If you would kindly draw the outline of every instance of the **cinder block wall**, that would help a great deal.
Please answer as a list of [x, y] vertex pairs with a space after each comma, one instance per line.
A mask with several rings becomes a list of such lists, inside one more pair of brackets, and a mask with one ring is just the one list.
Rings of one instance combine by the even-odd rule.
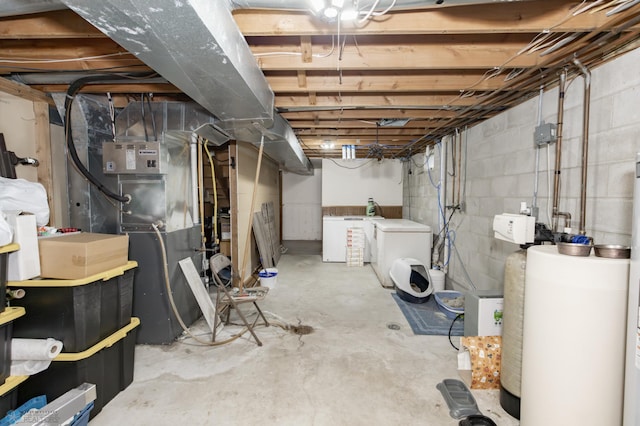
[[[471, 280], [478, 289], [497, 289], [503, 286], [504, 261], [508, 255], [519, 248], [515, 245], [494, 239], [492, 228], [493, 215], [505, 212], [518, 213], [522, 200], [531, 206], [534, 188], [535, 154], [533, 132], [538, 122], [539, 96], [463, 132], [462, 165], [466, 164], [466, 193], [463, 212], [454, 214], [450, 229], [455, 232], [455, 247], [449, 260], [448, 286], [458, 289], [468, 288]], [[640, 48], [613, 61], [592, 70], [592, 76], [586, 223], [586, 231], [598, 244], [630, 244], [633, 188], [635, 177], [635, 158], [640, 146]], [[582, 122], [583, 78], [578, 77], [569, 81], [566, 93], [563, 138], [560, 210], [572, 213], [574, 232], [578, 232]], [[437, 191], [432, 184], [424, 167], [425, 155], [421, 152], [404, 163], [404, 193], [403, 200], [405, 217], [432, 226], [435, 234], [438, 223]], [[540, 167], [538, 201], [540, 210], [538, 221], [548, 223], [548, 184], [547, 149], [540, 149]], [[556, 123], [558, 90], [556, 86], [543, 93], [541, 117], [547, 122]], [[440, 177], [440, 148], [434, 150], [434, 166], [430, 177], [437, 184]], [[551, 171], [555, 161], [555, 143], [548, 154]], [[451, 178], [448, 174], [448, 191], [447, 204], [451, 204]], [[451, 152], [449, 148], [449, 172], [451, 172]], [[464, 184], [464, 169], [461, 179]], [[450, 209], [444, 212], [449, 217]]]

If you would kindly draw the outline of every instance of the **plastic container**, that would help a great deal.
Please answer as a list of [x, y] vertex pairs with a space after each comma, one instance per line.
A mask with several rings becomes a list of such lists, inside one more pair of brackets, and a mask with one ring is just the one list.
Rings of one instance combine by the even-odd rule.
[[445, 275], [443, 271], [435, 269], [431, 269], [429, 272], [434, 292], [440, 292], [445, 290]]
[[94, 402], [90, 402], [89, 404], [75, 416], [70, 425], [71, 426], [87, 426], [88, 424], [91, 412], [94, 406]]
[[0, 313], [0, 385], [3, 385], [9, 376], [11, 364], [11, 340], [13, 336], [13, 321], [21, 316], [25, 315], [25, 308], [12, 307], [10, 308], [6, 308], [4, 312]]
[[450, 303], [451, 299], [463, 298], [463, 294], [457, 291], [449, 290], [445, 290], [434, 293], [434, 297], [437, 303], [438, 308], [445, 314], [447, 318], [451, 319], [455, 319], [459, 314], [464, 314], [464, 301], [462, 301], [462, 305], [458, 308], [457, 303], [455, 306]]
[[132, 313], [134, 269], [138, 264], [130, 260], [126, 265], [85, 278], [73, 280], [39, 279], [7, 282], [9, 287], [24, 288], [26, 295], [21, 299], [14, 300], [13, 304], [26, 308], [28, 314], [14, 329], [14, 337], [25, 338], [54, 338], [63, 342], [63, 352], [81, 352], [104, 339], [130, 322]]
[[620, 259], [629, 259], [631, 252], [631, 248], [627, 246], [617, 245], [595, 245], [594, 248], [595, 255], [598, 257]]
[[10, 252], [16, 251], [20, 248], [18, 244], [8, 244], [0, 247], [0, 313], [2, 313], [6, 306], [6, 287], [7, 279], [8, 257]]
[[32, 376], [18, 388], [18, 403], [23, 402], [37, 395], [45, 394], [48, 401], [53, 401], [68, 391], [86, 382], [96, 384], [97, 397], [90, 415], [90, 419], [100, 412], [102, 408], [133, 381], [136, 328], [141, 322], [138, 318], [133, 317], [128, 325], [85, 351], [77, 353], [62, 353], [55, 358], [47, 370]]
[[278, 271], [277, 268], [267, 268], [259, 271], [260, 286], [271, 288], [274, 288], [276, 284]]
[[28, 376], [10, 376], [0, 388], [0, 419], [5, 417], [8, 412], [17, 408], [18, 392], [18, 386], [26, 380], [27, 380]]

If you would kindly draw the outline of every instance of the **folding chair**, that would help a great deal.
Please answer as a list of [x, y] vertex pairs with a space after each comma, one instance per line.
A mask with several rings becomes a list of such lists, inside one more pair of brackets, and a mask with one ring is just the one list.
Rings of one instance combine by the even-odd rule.
[[[264, 325], [268, 327], [269, 323], [257, 303], [258, 301], [263, 300], [268, 292], [268, 288], [261, 287], [245, 289], [243, 294], [232, 294], [227, 287], [231, 280], [231, 262], [229, 258], [219, 253], [214, 255], [210, 259], [210, 269], [217, 288], [216, 299], [216, 313], [214, 321], [214, 326], [212, 334], [212, 341], [215, 341], [217, 331], [220, 326], [229, 323], [230, 313], [231, 309], [235, 309], [243, 324], [251, 334], [258, 345], [262, 347], [262, 343], [255, 333], [254, 328], [257, 324], [258, 319], [262, 318]], [[255, 320], [251, 323], [247, 321], [246, 317], [239, 308], [239, 304], [252, 303], [255, 307], [258, 313]]]

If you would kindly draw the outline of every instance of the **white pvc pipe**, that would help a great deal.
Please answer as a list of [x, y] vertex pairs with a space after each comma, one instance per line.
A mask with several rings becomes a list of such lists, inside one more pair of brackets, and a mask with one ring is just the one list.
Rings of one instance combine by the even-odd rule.
[[[446, 199], [447, 183], [447, 137], [441, 139], [440, 160], [440, 181], [439, 183], [440, 187], [438, 213], [438, 233], [440, 236], [437, 242], [438, 247], [441, 243], [443, 246], [443, 258], [441, 259], [443, 266], [449, 254], [449, 250], [446, 243], [447, 235], [442, 233], [446, 225], [445, 222], [446, 218], [445, 213]], [[446, 273], [448, 269], [447, 265], [442, 269]]]
[[191, 186], [192, 202], [192, 211], [193, 223], [196, 224], [200, 223], [199, 210], [198, 199], [199, 201], [198, 192], [198, 164], [197, 160], [198, 150], [198, 138], [196, 134], [192, 132], [191, 136], [190, 151], [190, 162], [191, 180], [192, 188]]

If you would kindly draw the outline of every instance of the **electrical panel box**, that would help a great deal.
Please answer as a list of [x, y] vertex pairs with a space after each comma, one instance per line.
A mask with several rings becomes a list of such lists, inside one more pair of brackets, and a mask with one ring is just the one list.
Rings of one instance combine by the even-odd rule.
[[103, 173], [108, 174], [160, 174], [165, 173], [162, 158], [160, 142], [134, 141], [126, 142], [104, 142], [102, 146], [103, 150]]
[[535, 128], [534, 135], [534, 139], [535, 143], [539, 146], [552, 143], [556, 141], [557, 137], [557, 127], [555, 124], [543, 122]]
[[464, 336], [496, 336], [502, 334], [502, 321], [504, 300], [502, 291], [494, 290], [477, 290], [473, 292], [465, 294], [464, 325]]

